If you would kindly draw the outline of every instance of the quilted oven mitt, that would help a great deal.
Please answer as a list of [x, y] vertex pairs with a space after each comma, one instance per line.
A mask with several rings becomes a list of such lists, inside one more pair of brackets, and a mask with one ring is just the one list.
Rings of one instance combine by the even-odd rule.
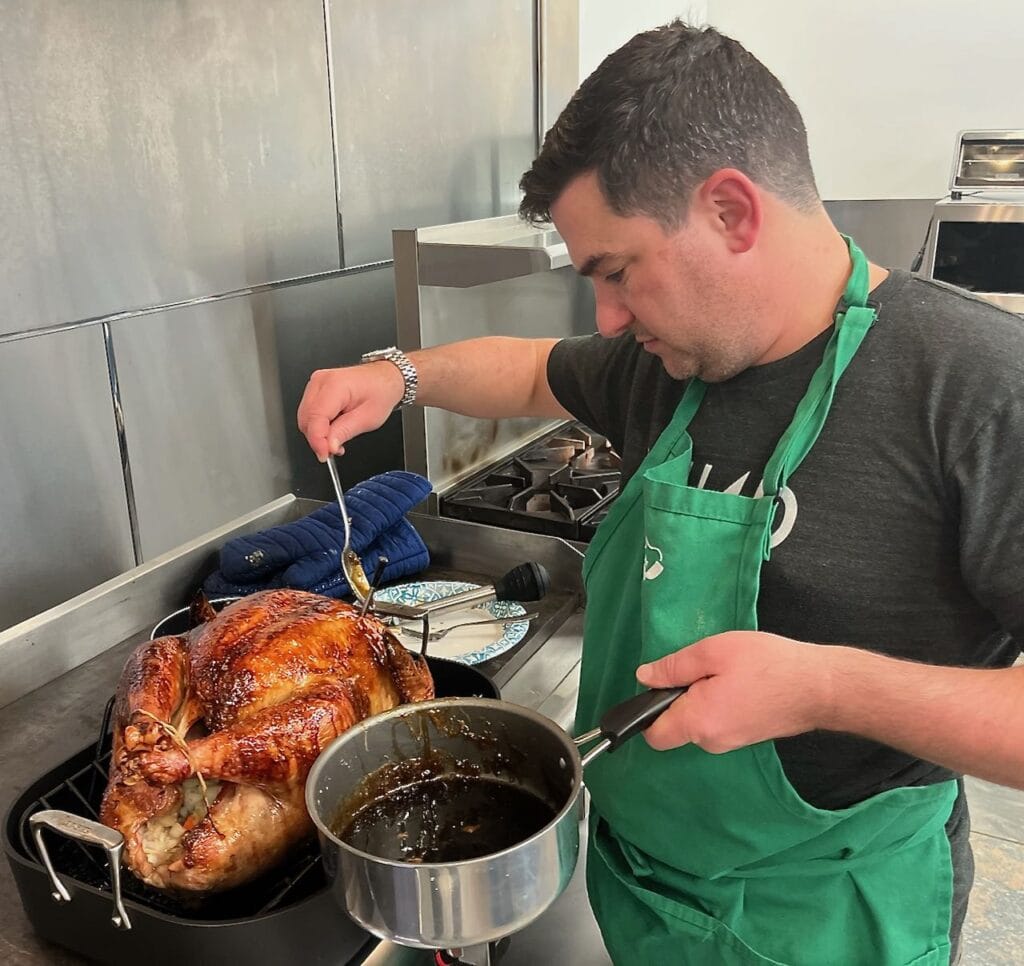
[[[220, 553], [220, 569], [208, 577], [203, 585], [207, 595], [242, 596], [264, 589], [283, 587], [307, 590], [333, 597], [346, 597], [352, 593], [340, 569], [340, 553], [344, 543], [344, 528], [336, 501], [299, 520], [228, 541]], [[359, 556], [368, 577], [375, 573], [380, 554], [389, 559], [380, 581], [384, 583], [422, 571], [429, 562], [429, 553], [420, 536], [404, 515], [430, 493], [432, 486], [423, 476], [405, 471], [392, 471], [372, 477], [345, 492], [351, 527], [351, 547]]]

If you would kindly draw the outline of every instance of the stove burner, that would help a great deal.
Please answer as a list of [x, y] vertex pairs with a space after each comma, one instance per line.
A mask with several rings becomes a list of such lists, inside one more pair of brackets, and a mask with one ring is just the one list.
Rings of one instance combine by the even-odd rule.
[[509, 511], [551, 516], [555, 518], [575, 521], [602, 499], [602, 494], [596, 490], [578, 486], [558, 484], [546, 489], [533, 487], [513, 497], [508, 506]]
[[568, 462], [583, 449], [570, 445], [546, 446], [522, 456], [523, 460], [529, 462], [537, 461], [557, 465]]
[[551, 512], [554, 504], [558, 506], [564, 506], [571, 519], [572, 509], [568, 505], [549, 492], [530, 495], [531, 490], [514, 499], [510, 504], [510, 510], [525, 510], [530, 513]]
[[[519, 481], [528, 481], [528, 485], [533, 487], [545, 485], [554, 476], [566, 466], [566, 461], [551, 461], [546, 458], [542, 459], [532, 459], [528, 457], [519, 457], [512, 460], [507, 474]], [[498, 470], [499, 475], [504, 472], [504, 467]]]
[[541, 460], [558, 464], [563, 464], [569, 462], [579, 455], [593, 448], [593, 434], [580, 427], [578, 434], [572, 436], [562, 431], [557, 431], [560, 435], [556, 434], [545, 438], [531, 448], [523, 455], [522, 460]]
[[611, 504], [607, 503], [601, 508], [587, 519], [581, 527], [581, 539], [588, 542], [592, 539], [598, 527], [604, 520], [607, 516], [611, 508]]
[[620, 472], [621, 461], [618, 455], [609, 447], [604, 449], [589, 449], [582, 452], [571, 461], [572, 468], [577, 471], [591, 473], [603, 471], [612, 472], [617, 478]]
[[590, 540], [596, 525], [591, 525], [592, 519], [605, 513], [618, 492], [621, 461], [606, 439], [578, 425], [563, 428], [533, 444], [510, 460], [467, 482], [442, 500], [442, 515], [574, 539]]
[[498, 482], [482, 486], [474, 490], [473, 494], [475, 498], [490, 503], [500, 503], [511, 499], [519, 489], [518, 481], [504, 483]]

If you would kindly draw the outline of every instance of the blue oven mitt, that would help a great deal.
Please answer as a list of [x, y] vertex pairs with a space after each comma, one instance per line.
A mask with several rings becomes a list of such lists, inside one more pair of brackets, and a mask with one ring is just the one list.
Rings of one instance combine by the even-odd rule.
[[[304, 518], [227, 542], [220, 553], [220, 569], [207, 578], [203, 587], [208, 595], [237, 596], [275, 587], [302, 589], [335, 597], [346, 597], [351, 593], [340, 567], [340, 553], [344, 543], [344, 529], [336, 501], [315, 511]], [[429, 553], [420, 536], [404, 515], [426, 497], [433, 488], [427, 479], [408, 471], [391, 471], [374, 477], [348, 490], [345, 495], [351, 524], [351, 548], [359, 555], [368, 578], [374, 575], [380, 554], [389, 559], [380, 581], [387, 582], [422, 571], [429, 562]]]

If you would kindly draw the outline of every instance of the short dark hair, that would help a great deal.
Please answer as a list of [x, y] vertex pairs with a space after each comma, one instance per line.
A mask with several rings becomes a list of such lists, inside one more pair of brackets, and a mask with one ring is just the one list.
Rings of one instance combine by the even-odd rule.
[[546, 136], [539, 155], [519, 183], [524, 193], [519, 215], [536, 225], [550, 221], [550, 207], [573, 178], [593, 169], [610, 208], [619, 215], [645, 214], [670, 229], [685, 221], [687, 202], [693, 190], [717, 170], [732, 166], [794, 207], [810, 211], [820, 202], [809, 157], [806, 130], [799, 111], [776, 77], [738, 42], [709, 27], [696, 28], [679, 21], [639, 34], [608, 56], [581, 85]]

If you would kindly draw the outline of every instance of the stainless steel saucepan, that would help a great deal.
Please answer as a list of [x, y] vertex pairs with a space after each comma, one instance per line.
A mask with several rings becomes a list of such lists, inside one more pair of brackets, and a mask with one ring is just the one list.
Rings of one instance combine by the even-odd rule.
[[[312, 767], [306, 786], [306, 804], [319, 833], [325, 864], [337, 901], [358, 923], [377, 936], [403, 945], [432, 949], [472, 948], [517, 932], [543, 913], [565, 889], [575, 869], [579, 848], [580, 799], [584, 767], [600, 753], [610, 751], [651, 724], [686, 688], [646, 691], [606, 712], [598, 728], [574, 740], [550, 719], [528, 709], [506, 702], [488, 699], [441, 699], [399, 707], [359, 723], [329, 744]], [[493, 853], [456, 861], [434, 862], [381, 857], [389, 850], [364, 851], [339, 838], [339, 818], [351, 813], [355, 803], [368, 801], [368, 789], [430, 781], [448, 774], [508, 784], [545, 802], [553, 817], [540, 830]], [[582, 757], [578, 747], [595, 740], [599, 743]], [[410, 814], [411, 825], [423, 817]]]

